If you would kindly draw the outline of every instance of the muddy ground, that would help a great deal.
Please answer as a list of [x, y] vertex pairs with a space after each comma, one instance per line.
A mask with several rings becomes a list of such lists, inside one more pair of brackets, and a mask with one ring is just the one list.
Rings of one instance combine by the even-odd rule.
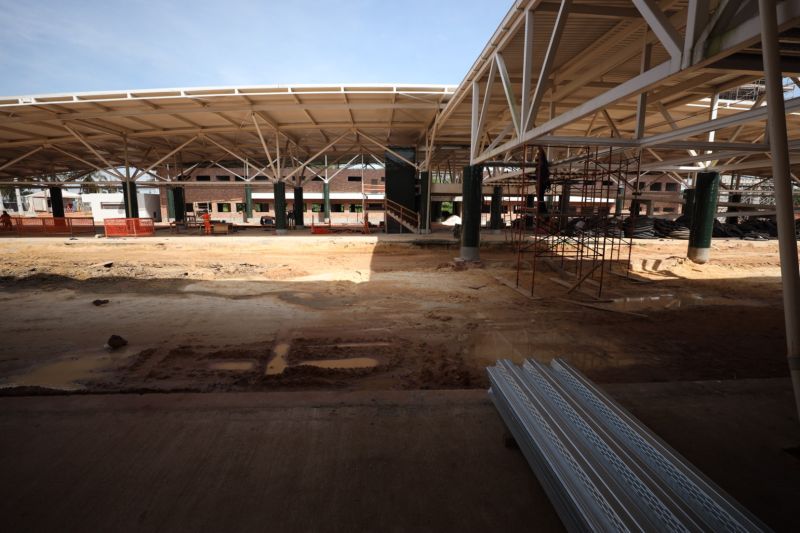
[[[285, 389], [346, 389], [350, 390], [480, 388], [488, 386], [484, 368], [499, 358], [547, 360], [563, 356], [597, 382], [640, 382], [781, 377], [787, 376], [777, 242], [714, 241], [711, 263], [699, 266], [684, 260], [686, 241], [638, 241], [632, 252], [630, 277], [623, 277], [628, 257], [614, 264], [616, 274], [604, 273], [602, 295], [591, 282], [568, 294], [574, 278], [558, 269], [561, 263], [537, 267], [534, 299], [514, 290], [517, 256], [499, 235], [485, 242], [481, 266], [466, 268], [452, 262], [458, 247], [439, 236], [417, 243], [381, 236], [258, 236], [216, 237], [162, 236], [140, 239], [0, 238], [0, 301], [4, 311], [0, 331], [0, 393], [11, 394], [52, 389], [86, 391], [239, 391]], [[112, 333], [127, 339], [128, 345], [113, 351], [103, 346]], [[530, 274], [523, 257], [522, 292], [530, 290]]]

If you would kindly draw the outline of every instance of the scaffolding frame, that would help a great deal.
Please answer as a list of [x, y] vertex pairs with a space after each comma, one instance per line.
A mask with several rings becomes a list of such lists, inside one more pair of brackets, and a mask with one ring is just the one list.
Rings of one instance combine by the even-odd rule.
[[[587, 291], [598, 298], [602, 296], [605, 278], [610, 274], [629, 275], [633, 238], [633, 232], [628, 237], [623, 226], [626, 221], [635, 227], [637, 209], [630, 210], [626, 220], [624, 206], [629, 199], [635, 206], [638, 189], [640, 155], [639, 151], [629, 158], [623, 150], [602, 150], [586, 146], [583, 164], [577, 168], [570, 166], [551, 175], [551, 190], [543, 195], [544, 202], [537, 195], [531, 203], [531, 186], [539, 187], [539, 177], [526, 170], [531, 162], [527, 144], [523, 149], [522, 170], [518, 183], [520, 192], [517, 213], [521, 215], [511, 229], [511, 240], [516, 248], [516, 286], [520, 288], [526, 268], [530, 269], [530, 295], [534, 296], [538, 271], [543, 263], [571, 281], [567, 286], [569, 294], [585, 285], [591, 285], [597, 291]], [[622, 265], [622, 272], [616, 272], [615, 265]]]

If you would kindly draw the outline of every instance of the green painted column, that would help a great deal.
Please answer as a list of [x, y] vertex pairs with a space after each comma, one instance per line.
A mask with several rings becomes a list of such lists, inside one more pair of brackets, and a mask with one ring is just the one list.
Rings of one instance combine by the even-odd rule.
[[690, 220], [692, 220], [695, 203], [695, 189], [685, 189], [683, 192], [684, 203], [682, 211], [682, 214], [686, 215]]
[[245, 214], [246, 222], [253, 218], [253, 198], [252, 185], [248, 183], [245, 185], [244, 192]]
[[420, 173], [420, 201], [419, 205], [420, 225], [420, 233], [427, 234], [431, 232], [431, 227], [430, 223], [431, 219], [431, 179], [430, 172], [426, 171]]
[[[523, 215], [524, 227], [527, 229], [532, 229], [534, 225], [534, 210], [536, 203], [536, 196], [531, 194], [525, 194], [525, 206], [527, 210]], [[540, 209], [545, 205], [544, 202], [541, 202]], [[541, 212], [546, 214], [546, 208]]]
[[172, 188], [167, 188], [167, 216], [171, 219], [176, 219], [175, 215], [174, 194]]
[[482, 181], [483, 167], [479, 165], [465, 166], [463, 170], [462, 187], [462, 208], [461, 221], [462, 219], [460, 258], [469, 261], [479, 261], [479, 249], [482, 195]]
[[293, 203], [293, 211], [296, 229], [304, 229], [304, 207], [303, 188], [300, 186], [294, 186], [293, 193], [294, 198]]
[[49, 192], [52, 214], [53, 218], [63, 218], [65, 214], [63, 199], [62, 189], [58, 187], [49, 187]]
[[331, 217], [330, 187], [329, 182], [323, 182], [323, 218], [324, 222], [330, 221]]
[[285, 188], [285, 182], [279, 181], [274, 184], [275, 223], [276, 231], [277, 234], [286, 234], [287, 232], [286, 205]]
[[719, 189], [719, 174], [715, 172], [702, 172], [697, 175], [692, 222], [687, 257], [695, 263], [705, 263], [709, 260], [713, 228], [717, 208]]
[[430, 223], [431, 219], [431, 179], [430, 172], [424, 171], [420, 173], [420, 208], [419, 212], [420, 218], [420, 233], [427, 234], [431, 232], [431, 227]]
[[502, 194], [503, 190], [501, 186], [494, 186], [491, 199], [490, 214], [490, 227], [494, 233], [500, 233], [502, 226]]
[[430, 219], [433, 221], [440, 221], [442, 217], [442, 202], [431, 202], [431, 215]]
[[[738, 194], [729, 194], [729, 202], [734, 203], [741, 203], [742, 199], [742, 195], [737, 193]], [[726, 218], [726, 223], [731, 224], [737, 224], [739, 219], [737, 216], [734, 215]], [[729, 206], [727, 210], [730, 214], [740, 210], [739, 206]]]
[[171, 207], [176, 221], [184, 221], [185, 219], [186, 208], [185, 199], [185, 191], [183, 187], [175, 187], [170, 190], [172, 197]]
[[569, 180], [565, 180], [562, 184], [562, 188], [558, 202], [558, 227], [563, 230], [567, 227], [570, 207], [571, 188], [571, 184]]
[[623, 208], [623, 199], [625, 191], [624, 186], [620, 185], [617, 189], [617, 193], [615, 199], [615, 217], [621, 217]]
[[139, 210], [137, 192], [137, 186], [135, 182], [131, 181], [122, 184], [122, 188], [125, 211], [126, 218], [139, 218]]

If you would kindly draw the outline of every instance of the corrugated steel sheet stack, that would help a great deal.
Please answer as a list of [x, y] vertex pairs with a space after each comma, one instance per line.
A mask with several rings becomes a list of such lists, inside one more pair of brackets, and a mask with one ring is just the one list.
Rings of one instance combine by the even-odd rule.
[[528, 359], [519, 367], [506, 359], [487, 369], [491, 383], [490, 396], [566, 526], [571, 531], [764, 531], [769, 529], [693, 467], [625, 410], [564, 361], [554, 359], [549, 366]]

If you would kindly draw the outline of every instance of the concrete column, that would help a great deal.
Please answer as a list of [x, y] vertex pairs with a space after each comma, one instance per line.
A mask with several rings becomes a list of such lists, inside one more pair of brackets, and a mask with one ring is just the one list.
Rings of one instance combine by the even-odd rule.
[[[527, 210], [523, 215], [524, 227], [527, 229], [532, 229], [534, 225], [534, 215], [533, 210], [535, 206], [536, 196], [528, 193], [525, 197], [525, 206]], [[546, 212], [546, 208], [542, 212], [542, 213]], [[542, 205], [540, 208], [545, 204], [542, 201]]]
[[51, 205], [52, 214], [54, 218], [63, 218], [65, 215], [63, 200], [62, 189], [58, 187], [49, 187], [49, 193]]
[[439, 221], [442, 216], [442, 202], [431, 202], [431, 218], [430, 216], [431, 221]]
[[621, 217], [623, 208], [623, 200], [625, 189], [623, 185], [619, 185], [617, 189], [615, 200], [615, 217]]
[[15, 191], [17, 210], [17, 214], [21, 216], [25, 210], [23, 204], [23, 199], [21, 193], [21, 191], [19, 187], [15, 187]]
[[324, 222], [330, 221], [331, 217], [330, 187], [329, 182], [323, 182], [323, 202]]
[[125, 208], [125, 214], [126, 218], [139, 218], [139, 212], [136, 182], [130, 181], [123, 183], [122, 187], [123, 197]]
[[420, 173], [420, 219], [420, 233], [427, 234], [431, 232], [430, 226], [431, 216], [431, 179], [430, 172], [425, 171]]
[[173, 188], [169, 187], [171, 188], [167, 188], [167, 214], [168, 218], [177, 220], [174, 202], [174, 197]]
[[[731, 203], [741, 203], [742, 199], [742, 195], [737, 193], [738, 194], [730, 194], [728, 197], [728, 201]], [[726, 218], [726, 223], [731, 224], [738, 224], [738, 216], [731, 216]], [[733, 213], [740, 210], [738, 206], [729, 206], [727, 210], [728, 212]]]
[[775, 0], [759, 0], [759, 9], [761, 25], [762, 56], [765, 72], [768, 116], [767, 127], [772, 163], [772, 172], [775, 194], [776, 216], [778, 227], [779, 248], [788, 362], [795, 395], [796, 407], [800, 414], [800, 268], [798, 264], [798, 253], [788, 147], [787, 129], [778, 38], [776, 4]]
[[482, 198], [482, 181], [483, 167], [479, 165], [464, 167], [462, 183], [462, 216], [460, 257], [465, 260], [472, 261], [479, 261], [479, 246]]
[[303, 190], [302, 186], [295, 186], [293, 190], [294, 199], [293, 204], [293, 211], [296, 229], [304, 229], [304, 214], [303, 209], [304, 207]]
[[558, 209], [559, 221], [559, 228], [562, 229], [566, 228], [568, 220], [571, 191], [571, 184], [566, 179], [562, 185], [562, 190], [559, 196], [559, 205]]
[[715, 172], [702, 172], [697, 175], [694, 212], [687, 257], [695, 263], [706, 263], [709, 258], [713, 228], [717, 206], [719, 187], [719, 174]]
[[185, 192], [183, 187], [174, 187], [168, 190], [171, 194], [171, 203], [170, 205], [172, 214], [170, 216], [174, 217], [176, 221], [184, 221], [185, 219], [186, 208], [185, 197]]
[[683, 193], [684, 205], [683, 204], [682, 214], [687, 216], [691, 222], [693, 217], [695, 204], [695, 189], [685, 189]]
[[244, 198], [245, 208], [244, 213], [246, 222], [253, 218], [253, 206], [252, 185], [248, 183], [244, 188]]
[[286, 206], [287, 208], [285, 193], [285, 182], [279, 181], [274, 184], [274, 195], [275, 221], [276, 233], [280, 235], [287, 233]]
[[494, 186], [491, 199], [490, 214], [490, 227], [493, 233], [500, 233], [502, 228], [502, 210], [503, 188], [500, 186]]

